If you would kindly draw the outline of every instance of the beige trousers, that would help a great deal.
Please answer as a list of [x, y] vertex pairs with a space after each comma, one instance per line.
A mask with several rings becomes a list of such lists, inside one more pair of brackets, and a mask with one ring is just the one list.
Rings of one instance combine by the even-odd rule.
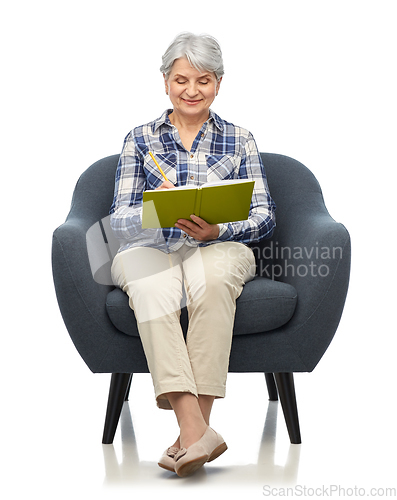
[[[185, 245], [173, 253], [167, 254], [151, 247], [138, 247], [126, 250], [116, 255], [112, 267], [112, 278], [115, 284], [128, 294], [130, 307], [134, 310], [140, 336], [152, 378], [157, 404], [160, 408], [172, 409], [167, 397], [168, 392], [189, 392], [197, 396], [201, 394], [224, 398], [235, 313], [235, 303], [242, 291], [243, 285], [255, 276], [255, 261], [253, 251], [243, 244], [234, 242], [222, 242], [203, 247], [190, 247]], [[180, 321], [180, 311], [185, 305], [188, 311], [189, 325], [185, 343]]]

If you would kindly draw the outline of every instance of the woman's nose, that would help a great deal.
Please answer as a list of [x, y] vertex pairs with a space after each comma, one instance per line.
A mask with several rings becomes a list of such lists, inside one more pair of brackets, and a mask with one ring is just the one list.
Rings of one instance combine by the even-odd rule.
[[197, 95], [197, 86], [195, 83], [191, 83], [190, 85], [189, 83], [186, 89], [186, 92], [189, 97], [195, 97], [193, 96]]

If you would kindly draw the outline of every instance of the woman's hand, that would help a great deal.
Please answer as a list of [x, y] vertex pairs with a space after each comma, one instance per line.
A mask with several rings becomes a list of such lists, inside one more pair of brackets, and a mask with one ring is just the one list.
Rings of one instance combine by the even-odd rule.
[[195, 239], [201, 241], [208, 241], [217, 239], [219, 235], [219, 226], [216, 224], [209, 224], [201, 218], [194, 215], [190, 215], [192, 221], [184, 219], [179, 219], [175, 225], [178, 228], [182, 230]]
[[168, 181], [163, 181], [163, 183], [158, 187], [154, 190], [167, 189], [173, 188], [175, 187], [171, 182], [167, 180]]

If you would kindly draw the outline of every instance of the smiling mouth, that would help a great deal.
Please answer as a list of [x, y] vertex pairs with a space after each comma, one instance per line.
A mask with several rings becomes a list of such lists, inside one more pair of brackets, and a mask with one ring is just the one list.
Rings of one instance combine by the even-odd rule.
[[183, 99], [183, 101], [189, 105], [194, 105], [199, 103], [200, 102], [202, 101], [200, 100], [191, 100]]

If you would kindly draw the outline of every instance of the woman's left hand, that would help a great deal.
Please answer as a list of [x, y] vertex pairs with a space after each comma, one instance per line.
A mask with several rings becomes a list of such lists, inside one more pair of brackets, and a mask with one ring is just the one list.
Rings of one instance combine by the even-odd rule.
[[209, 224], [204, 220], [197, 216], [191, 214], [192, 221], [184, 219], [179, 219], [175, 225], [178, 228], [182, 230], [195, 239], [201, 241], [208, 241], [217, 239], [219, 235], [219, 226], [216, 224]]

